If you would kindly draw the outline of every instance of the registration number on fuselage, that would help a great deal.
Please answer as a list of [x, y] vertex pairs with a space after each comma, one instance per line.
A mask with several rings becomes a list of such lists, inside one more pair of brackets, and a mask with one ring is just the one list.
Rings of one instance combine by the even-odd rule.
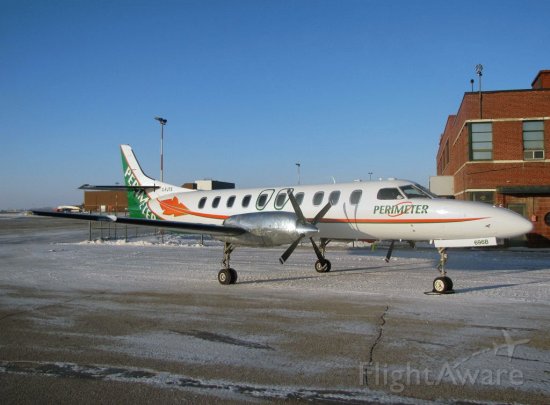
[[493, 246], [497, 245], [497, 241], [495, 237], [490, 237], [486, 238], [466, 239], [444, 240], [434, 240], [435, 247], [480, 247]]

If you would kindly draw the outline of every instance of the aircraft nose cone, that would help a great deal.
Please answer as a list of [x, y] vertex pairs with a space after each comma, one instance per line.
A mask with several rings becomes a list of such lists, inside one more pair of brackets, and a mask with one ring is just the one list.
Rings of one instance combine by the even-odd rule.
[[512, 211], [507, 210], [503, 213], [505, 214], [503, 218], [501, 218], [501, 224], [504, 235], [500, 236], [505, 238], [521, 236], [532, 231], [533, 227], [532, 222], [517, 213]]
[[522, 235], [531, 232], [533, 228], [533, 223], [527, 219], [518, 215], [518, 218], [516, 218], [516, 225], [518, 233]]

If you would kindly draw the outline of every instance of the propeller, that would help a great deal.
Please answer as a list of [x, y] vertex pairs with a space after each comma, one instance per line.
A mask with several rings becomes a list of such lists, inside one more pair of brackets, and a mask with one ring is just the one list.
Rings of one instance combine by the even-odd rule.
[[[293, 190], [288, 190], [288, 195], [298, 220], [297, 223], [297, 230], [303, 230], [300, 235], [287, 249], [281, 256], [279, 260], [281, 264], [284, 264], [294, 251], [298, 245], [306, 235], [306, 234], [318, 231], [315, 225], [325, 216], [332, 206], [330, 201], [324, 206], [310, 222], [306, 219], [292, 191]], [[319, 248], [311, 236], [310, 240], [317, 256], [319, 260], [324, 261], [324, 259]]]

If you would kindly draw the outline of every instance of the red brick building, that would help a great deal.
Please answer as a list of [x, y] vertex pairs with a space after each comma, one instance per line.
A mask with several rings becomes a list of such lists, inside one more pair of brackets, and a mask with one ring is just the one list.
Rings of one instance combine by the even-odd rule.
[[550, 70], [544, 70], [539, 72], [532, 84], [532, 89], [473, 92], [465, 93], [458, 112], [448, 117], [444, 132], [441, 137], [437, 157], [437, 176], [451, 176], [454, 183], [454, 197], [458, 199], [482, 201], [509, 208], [532, 220], [534, 227], [533, 233], [527, 235], [528, 244], [532, 246], [550, 246]]

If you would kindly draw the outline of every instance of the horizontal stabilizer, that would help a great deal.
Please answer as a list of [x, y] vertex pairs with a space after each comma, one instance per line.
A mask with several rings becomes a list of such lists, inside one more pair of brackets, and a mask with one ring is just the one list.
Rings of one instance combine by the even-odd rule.
[[84, 184], [78, 188], [82, 190], [97, 191], [138, 191], [142, 190], [144, 191], [151, 190], [155, 190], [160, 188], [160, 186], [153, 185], [147, 186], [138, 186], [116, 185], [96, 185]]
[[215, 236], [236, 236], [244, 234], [247, 231], [238, 227], [221, 225], [201, 224], [172, 221], [157, 220], [141, 218], [119, 217], [113, 215], [68, 213], [48, 211], [32, 211], [33, 215], [44, 216], [69, 218], [81, 220], [95, 221], [112, 222], [131, 225], [142, 226], [151, 226], [159, 228], [164, 228], [178, 230], [186, 233], [201, 234], [205, 234]]

